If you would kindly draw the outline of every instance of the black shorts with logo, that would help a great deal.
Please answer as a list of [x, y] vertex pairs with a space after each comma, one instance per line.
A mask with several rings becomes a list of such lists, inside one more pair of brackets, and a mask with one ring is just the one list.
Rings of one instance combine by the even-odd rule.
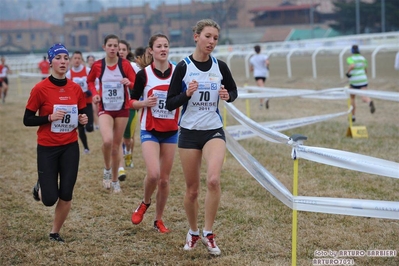
[[180, 148], [191, 149], [195, 149], [202, 150], [204, 146], [209, 140], [217, 138], [221, 139], [225, 141], [226, 141], [225, 134], [223, 128], [221, 128], [210, 130], [191, 130], [183, 128], [180, 128], [178, 138], [178, 147]]

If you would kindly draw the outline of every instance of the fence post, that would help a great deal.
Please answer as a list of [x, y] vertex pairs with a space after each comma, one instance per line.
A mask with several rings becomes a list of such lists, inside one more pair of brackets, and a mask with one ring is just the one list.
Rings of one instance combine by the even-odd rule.
[[[302, 144], [304, 140], [307, 140], [307, 137], [299, 134], [294, 134], [289, 138], [295, 142], [293, 147], [291, 156], [294, 161], [293, 178], [293, 194], [294, 198], [299, 195], [298, 194], [298, 160], [296, 154], [297, 153], [296, 148], [299, 144]], [[295, 204], [295, 198], [293, 201], [292, 228], [292, 266], [296, 266], [297, 264], [297, 259], [296, 261], [297, 255], [297, 212]]]

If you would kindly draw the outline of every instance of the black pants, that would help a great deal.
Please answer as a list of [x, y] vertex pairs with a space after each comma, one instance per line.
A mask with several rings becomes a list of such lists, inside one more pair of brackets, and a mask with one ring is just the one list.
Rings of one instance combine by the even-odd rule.
[[66, 145], [52, 147], [37, 145], [37, 162], [38, 176], [40, 185], [43, 205], [52, 206], [60, 199], [67, 201], [72, 200], [74, 186], [76, 182], [77, 178], [79, 163], [79, 146], [77, 141]]

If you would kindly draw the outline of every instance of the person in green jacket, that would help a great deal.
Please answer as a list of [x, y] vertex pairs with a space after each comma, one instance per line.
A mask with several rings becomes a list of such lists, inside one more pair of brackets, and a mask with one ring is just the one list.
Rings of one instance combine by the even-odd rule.
[[[350, 88], [355, 89], [359, 89], [366, 90], [368, 85], [367, 70], [368, 63], [365, 57], [361, 55], [359, 49], [358, 45], [353, 45], [351, 50], [352, 54], [351, 56], [347, 58], [347, 63], [349, 67], [346, 75], [349, 79], [350, 84]], [[361, 96], [363, 102], [369, 103], [370, 111], [373, 115], [376, 109], [373, 101], [369, 97], [365, 96]], [[356, 108], [355, 99], [355, 95], [351, 94], [351, 104], [353, 108], [352, 111], [352, 121], [355, 122], [355, 114]]]

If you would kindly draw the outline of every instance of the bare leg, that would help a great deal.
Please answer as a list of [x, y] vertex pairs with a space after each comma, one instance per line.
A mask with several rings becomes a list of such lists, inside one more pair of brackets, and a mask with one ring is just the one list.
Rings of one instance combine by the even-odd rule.
[[198, 230], [197, 217], [198, 219], [198, 210], [199, 206], [198, 202], [200, 179], [200, 171], [202, 155], [202, 151], [193, 149], [179, 149], [179, 153], [184, 175], [186, 182], [186, 192], [184, 200], [184, 205], [187, 217], [189, 224], [191, 230], [196, 231]]
[[225, 142], [221, 139], [212, 139], [206, 143], [203, 149], [203, 155], [205, 160], [207, 164], [207, 191], [205, 201], [205, 225], [204, 229], [207, 231], [212, 231], [213, 224], [215, 220], [221, 196], [220, 177], [224, 159], [226, 146]]
[[72, 201], [62, 201], [64, 200], [59, 199], [56, 206], [55, 211], [55, 215], [52, 228], [51, 233], [59, 233], [59, 232], [67, 217], [71, 208], [71, 205]]

